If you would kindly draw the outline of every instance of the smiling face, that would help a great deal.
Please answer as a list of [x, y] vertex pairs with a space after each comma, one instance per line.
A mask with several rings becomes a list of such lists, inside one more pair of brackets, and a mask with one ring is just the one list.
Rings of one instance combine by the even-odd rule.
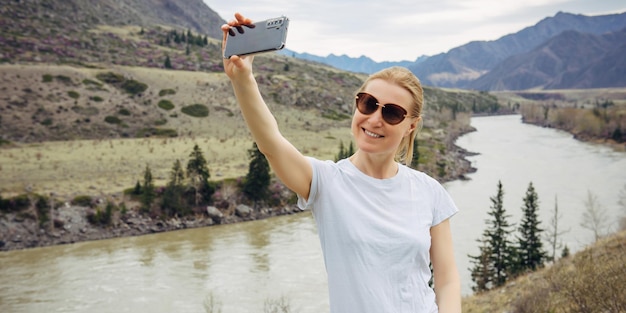
[[[369, 115], [362, 114], [359, 110], [355, 110], [351, 127], [358, 148], [362, 152], [382, 157], [393, 160], [395, 156], [397, 149], [404, 137], [409, 135], [417, 126], [418, 118], [411, 118], [410, 115], [397, 125], [391, 125], [385, 122], [382, 115], [380, 106], [375, 112]], [[382, 104], [392, 103], [401, 106], [408, 112], [412, 112], [412, 107], [413, 99], [411, 93], [405, 89], [397, 85], [382, 79], [373, 79], [367, 83], [363, 91], [372, 95]]]

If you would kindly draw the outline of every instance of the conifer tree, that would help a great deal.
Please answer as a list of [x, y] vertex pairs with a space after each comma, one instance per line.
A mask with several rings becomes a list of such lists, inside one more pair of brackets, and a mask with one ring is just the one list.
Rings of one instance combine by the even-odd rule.
[[166, 56], [166, 58], [164, 62], [164, 67], [167, 69], [171, 69], [172, 67], [171, 61], [169, 56]]
[[249, 165], [249, 170], [246, 176], [246, 179], [243, 186], [243, 193], [251, 200], [255, 201], [255, 206], [257, 201], [267, 199], [269, 194], [270, 176], [270, 169], [269, 164], [265, 156], [260, 151], [256, 143], [254, 143], [253, 148], [248, 151], [251, 161]]
[[208, 201], [210, 198], [213, 191], [208, 182], [210, 175], [207, 163], [202, 152], [196, 143], [190, 155], [190, 158], [187, 164], [187, 175], [195, 191], [195, 205], [198, 206], [203, 200]]
[[472, 281], [476, 284], [471, 289], [475, 292], [479, 292], [486, 291], [492, 288], [492, 280], [494, 276], [493, 269], [489, 261], [489, 256], [492, 254], [486, 240], [476, 240], [481, 244], [479, 248], [480, 252], [478, 256], [470, 256], [470, 262], [475, 266], [472, 268], [470, 268]]
[[340, 141], [339, 148], [339, 152], [335, 159], [335, 162], [340, 160], [344, 158], [345, 158], [345, 154], [346, 154], [344, 145], [343, 141]]
[[142, 211], [147, 212], [152, 208], [152, 204], [153, 204], [156, 197], [155, 187], [152, 174], [149, 165], [146, 166], [144, 173], [144, 181], [141, 200], [142, 204]]
[[[483, 277], [478, 274], [486, 268], [491, 276], [486, 285], [492, 288], [502, 286], [508, 279], [514, 263], [514, 259], [515, 252], [512, 243], [508, 237], [512, 233], [511, 226], [506, 219], [510, 217], [506, 212], [503, 203], [504, 192], [502, 184], [499, 180], [498, 188], [496, 196], [490, 198], [492, 205], [488, 215], [491, 216], [491, 220], [486, 220], [487, 226], [480, 241], [483, 243], [484, 247], [478, 256], [469, 256], [472, 260], [481, 260], [472, 271], [472, 276]], [[487, 262], [487, 264], [480, 264], [483, 262]]]
[[414, 138], [414, 142], [413, 153], [411, 163], [413, 168], [417, 169], [419, 162], [419, 157], [418, 142], [417, 138], [418, 137]]
[[187, 213], [184, 199], [184, 182], [185, 174], [182, 168], [180, 160], [177, 159], [174, 163], [170, 175], [170, 179], [163, 193], [161, 208], [167, 215], [172, 216], [178, 213], [184, 215]]
[[518, 260], [518, 267], [516, 270], [523, 272], [528, 270], [533, 271], [543, 266], [546, 258], [546, 253], [544, 250], [540, 235], [543, 230], [539, 227], [540, 223], [538, 216], [539, 204], [538, 196], [531, 181], [528, 187], [526, 194], [524, 198], [523, 215], [521, 223], [518, 229], [519, 232], [517, 252]]

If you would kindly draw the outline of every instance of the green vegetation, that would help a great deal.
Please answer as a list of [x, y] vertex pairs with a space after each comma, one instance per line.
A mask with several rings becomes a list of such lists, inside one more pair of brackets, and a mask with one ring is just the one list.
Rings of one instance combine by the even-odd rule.
[[207, 106], [200, 104], [191, 104], [193, 105], [186, 106], [181, 109], [182, 112], [190, 116], [195, 117], [207, 117], [209, 114], [209, 110]]
[[89, 79], [83, 79], [82, 83], [87, 86], [94, 86], [100, 88], [103, 86], [102, 84], [96, 81]]
[[47, 83], [52, 82], [53, 80], [53, 76], [50, 74], [46, 74], [42, 75], [42, 82]]
[[102, 102], [104, 99], [102, 97], [98, 96], [93, 96], [89, 97], [89, 99], [95, 102]]
[[242, 190], [247, 198], [255, 202], [266, 200], [269, 196], [270, 172], [269, 164], [265, 156], [260, 152], [256, 143], [254, 143], [252, 149], [248, 150], [248, 153], [251, 160], [249, 166], [248, 173], [243, 184]]
[[597, 139], [608, 139], [618, 143], [626, 143], [626, 129], [624, 128], [626, 124], [626, 105], [617, 105], [613, 102], [608, 100], [601, 101], [597, 99], [594, 104], [588, 107], [557, 106], [553, 104], [531, 104], [523, 106], [520, 111], [525, 122], [564, 130], [573, 134], [578, 138], [590, 140]]
[[158, 105], [159, 108], [163, 109], [168, 111], [174, 109], [175, 107], [173, 103], [169, 100], [165, 99], [163, 99], [159, 101], [157, 105]]
[[70, 98], [77, 99], [81, 96], [80, 95], [78, 92], [71, 90], [72, 91], [68, 91], [67, 93]]
[[112, 85], [124, 83], [125, 79], [123, 75], [112, 72], [106, 72], [102, 73], [97, 73], [96, 78], [108, 84], [112, 84], [114, 84]]
[[120, 108], [122, 109], [118, 110], [118, 114], [121, 115], [126, 116], [130, 116], [131, 114], [131, 113], [128, 109], [124, 108]]
[[500, 288], [476, 294], [463, 299], [463, 313], [488, 313], [511, 312], [525, 313], [538, 312], [566, 313], [601, 312], [626, 312], [626, 300], [623, 292], [626, 288], [626, 268], [623, 263], [626, 256], [626, 229], [613, 235], [603, 239], [574, 255], [562, 258], [553, 265], [534, 272], [530, 275], [521, 276]]
[[132, 95], [136, 95], [145, 91], [148, 87], [146, 84], [132, 79], [124, 81], [121, 85], [122, 89], [126, 91], [128, 93]]
[[338, 112], [334, 110], [329, 110], [331, 109], [323, 111], [321, 116], [327, 119], [335, 120], [339, 121], [349, 119], [352, 117], [350, 115]]
[[178, 135], [177, 131], [175, 129], [159, 128], [150, 127], [148, 128], [144, 128], [139, 131], [138, 132], [136, 136], [137, 137], [146, 137], [150, 136], [161, 137], [177, 137]]
[[176, 91], [172, 89], [163, 89], [159, 91], [159, 96], [162, 97], [168, 95], [175, 95], [176, 93]]
[[106, 116], [104, 120], [106, 123], [113, 124], [121, 124], [122, 121], [117, 117], [115, 116]]
[[93, 116], [99, 114], [99, 112], [98, 108], [94, 107], [90, 107], [74, 106], [70, 108], [72, 109], [71, 110], [77, 113], [88, 116]]
[[71, 202], [71, 204], [79, 206], [87, 207], [91, 207], [93, 202], [93, 200], [91, 196], [85, 195], [78, 195], [80, 196], [76, 196]]

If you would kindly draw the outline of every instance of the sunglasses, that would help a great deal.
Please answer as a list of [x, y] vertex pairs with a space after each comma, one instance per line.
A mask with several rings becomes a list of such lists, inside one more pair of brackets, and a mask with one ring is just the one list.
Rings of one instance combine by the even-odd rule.
[[395, 125], [400, 123], [404, 120], [408, 113], [404, 108], [398, 105], [394, 104], [380, 104], [377, 99], [373, 96], [365, 92], [361, 92], [356, 95], [356, 106], [359, 112], [365, 115], [370, 115], [377, 111], [379, 106], [381, 107], [382, 111], [382, 117], [385, 122], [391, 125]]

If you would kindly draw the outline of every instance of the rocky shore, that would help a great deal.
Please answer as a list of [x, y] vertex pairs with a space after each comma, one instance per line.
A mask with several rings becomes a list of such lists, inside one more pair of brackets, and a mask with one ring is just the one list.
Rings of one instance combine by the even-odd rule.
[[0, 217], [0, 251], [15, 250], [103, 239], [143, 235], [169, 231], [256, 220], [282, 215], [303, 212], [295, 206], [287, 206], [280, 208], [263, 208], [259, 210], [254, 210], [248, 206], [240, 204], [235, 208], [234, 212], [224, 212], [212, 206], [206, 207], [206, 214], [198, 214], [184, 218], [156, 219], [131, 211], [121, 216], [117, 216], [109, 226], [101, 226], [90, 224], [87, 215], [90, 209], [84, 207], [67, 205], [54, 211], [53, 223], [48, 223], [42, 228], [35, 219], [25, 217], [20, 213], [6, 213]]

